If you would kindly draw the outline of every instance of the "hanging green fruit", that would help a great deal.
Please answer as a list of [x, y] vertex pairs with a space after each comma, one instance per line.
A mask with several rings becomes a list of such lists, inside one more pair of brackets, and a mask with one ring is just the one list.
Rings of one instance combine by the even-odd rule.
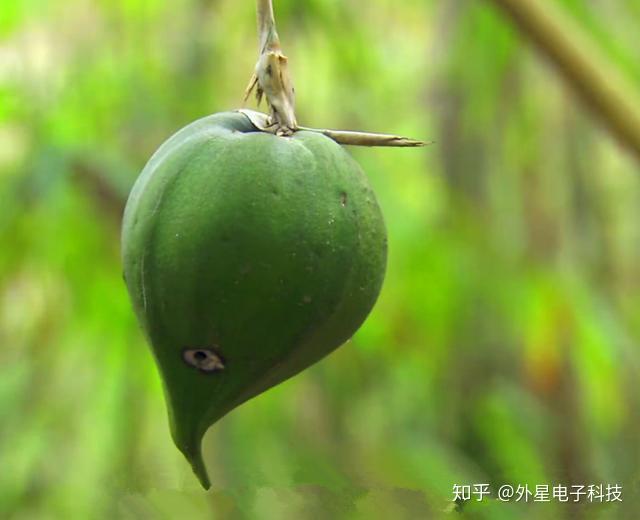
[[[240, 404], [317, 362], [351, 337], [368, 315], [380, 291], [386, 264], [386, 234], [381, 212], [367, 179], [358, 165], [336, 141], [353, 143], [414, 146], [422, 143], [392, 136], [347, 132], [299, 130], [293, 110], [293, 94], [279, 47], [265, 45], [252, 86], [267, 97], [271, 116], [250, 111], [222, 112], [196, 121], [173, 135], [154, 154], [135, 183], [126, 206], [122, 232], [122, 253], [125, 279], [135, 312], [146, 334], [163, 378], [173, 438], [206, 489], [210, 482], [201, 456], [201, 440], [209, 426]], [[269, 42], [278, 42], [273, 28]], [[268, 82], [276, 74], [279, 82]]]
[[338, 347], [352, 335], [372, 308], [383, 281], [386, 255], [386, 234], [380, 210], [367, 179], [357, 164], [335, 141], [313, 132], [298, 132], [288, 139], [261, 132], [242, 113], [221, 113], [194, 122], [169, 139], [154, 155], [136, 182], [126, 207], [122, 238], [125, 277], [136, 313], [150, 341], [165, 383], [174, 440], [204, 480], [199, 444], [208, 426], [239, 404], [304, 369]]

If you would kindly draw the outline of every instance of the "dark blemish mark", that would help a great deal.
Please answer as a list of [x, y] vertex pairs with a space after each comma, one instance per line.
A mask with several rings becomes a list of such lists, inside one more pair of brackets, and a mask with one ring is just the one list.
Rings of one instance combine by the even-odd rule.
[[341, 192], [340, 195], [340, 202], [342, 207], [346, 206], [348, 198], [347, 193], [345, 192]]
[[271, 76], [272, 74], [272, 69], [271, 65], [267, 65], [265, 71], [268, 76]]
[[212, 349], [206, 348], [201, 348], [199, 349], [187, 349], [183, 350], [182, 355], [183, 360], [190, 366], [207, 373], [223, 370], [225, 367], [224, 361], [221, 356]]

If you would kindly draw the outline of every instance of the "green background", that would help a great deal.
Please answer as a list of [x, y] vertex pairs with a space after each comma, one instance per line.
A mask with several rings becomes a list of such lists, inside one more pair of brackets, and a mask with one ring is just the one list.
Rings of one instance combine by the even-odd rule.
[[[640, 507], [640, 404], [638, 395], [640, 320], [640, 172], [637, 164], [491, 2], [430, 0], [275, 0], [278, 26], [296, 86], [299, 122], [306, 126], [389, 132], [437, 141], [423, 149], [349, 148], [371, 179], [386, 218], [389, 235], [389, 270], [379, 301], [367, 322], [350, 342], [316, 366], [237, 409], [213, 427], [205, 438], [205, 456], [214, 488], [205, 494], [170, 439], [160, 380], [128, 302], [119, 259], [119, 226], [126, 194], [151, 153], [175, 130], [206, 114], [238, 107], [258, 54], [253, 0], [5, 0], [0, 7], [0, 518], [310, 518], [636, 518]], [[593, 2], [549, 0], [560, 4], [627, 80], [640, 86], [638, 1]], [[622, 504], [506, 504], [494, 501], [498, 485], [622, 484]], [[453, 484], [490, 483], [494, 499], [453, 508]]]

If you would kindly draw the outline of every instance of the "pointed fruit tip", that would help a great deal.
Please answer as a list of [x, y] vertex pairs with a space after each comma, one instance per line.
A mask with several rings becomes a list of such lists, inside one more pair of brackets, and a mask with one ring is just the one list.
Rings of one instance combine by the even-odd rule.
[[195, 475], [204, 489], [208, 490], [211, 486], [203, 456], [202, 449], [202, 442], [203, 434], [193, 434], [191, 429], [182, 430], [178, 432], [186, 435], [180, 435], [174, 428], [173, 433], [175, 444], [189, 463]]
[[208, 491], [211, 487], [211, 483], [209, 479], [205, 463], [202, 454], [200, 443], [198, 443], [197, 448], [191, 453], [185, 453], [185, 456], [189, 462], [195, 475], [204, 489]]

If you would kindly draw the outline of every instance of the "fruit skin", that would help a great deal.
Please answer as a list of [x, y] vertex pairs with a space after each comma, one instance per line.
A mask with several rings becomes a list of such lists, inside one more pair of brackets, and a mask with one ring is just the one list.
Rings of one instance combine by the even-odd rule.
[[[384, 221], [374, 194], [361, 168], [340, 145], [318, 133], [301, 131], [288, 138], [258, 131], [242, 113], [227, 112], [211, 115], [190, 124], [168, 139], [154, 154], [135, 183], [125, 209], [122, 233], [124, 276], [135, 311], [152, 349], [164, 382], [173, 439], [190, 462], [205, 488], [210, 486], [201, 456], [201, 440], [208, 427], [241, 403], [292, 376], [321, 359], [350, 338], [368, 315], [379, 294], [385, 271], [387, 243]], [[212, 349], [221, 359], [225, 367], [206, 373], [185, 362], [184, 349]]]

